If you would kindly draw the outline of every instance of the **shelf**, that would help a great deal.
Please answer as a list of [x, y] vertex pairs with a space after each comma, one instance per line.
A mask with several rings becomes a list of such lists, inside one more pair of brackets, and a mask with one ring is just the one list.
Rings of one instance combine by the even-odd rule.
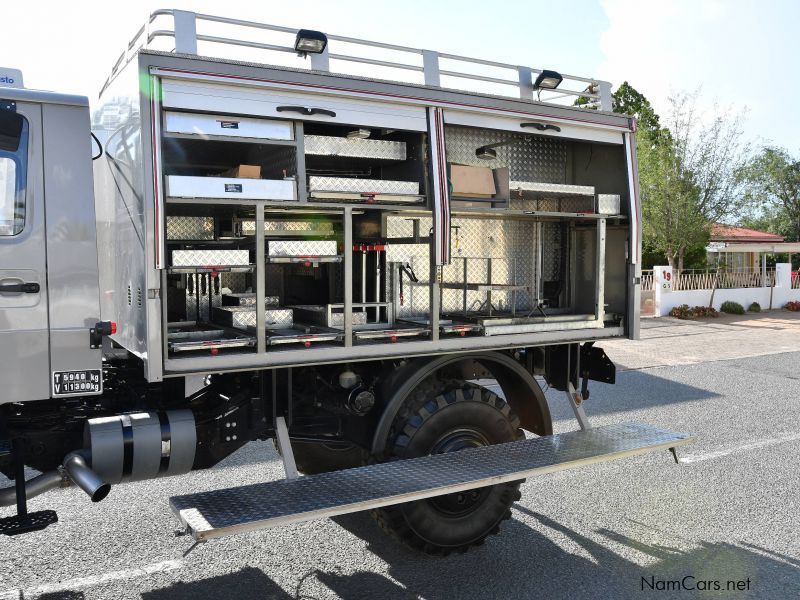
[[179, 266], [167, 267], [167, 272], [170, 274], [192, 274], [215, 273], [244, 273], [253, 272], [255, 269], [255, 265], [241, 266]]
[[628, 219], [623, 215], [614, 215], [602, 214], [591, 212], [567, 212], [524, 210], [498, 208], [468, 207], [452, 208], [451, 214], [455, 216], [461, 215], [466, 216], [485, 216], [493, 218], [508, 218], [523, 217], [553, 219], [573, 219], [577, 220], [582, 219], [588, 220], [607, 219]]
[[532, 194], [554, 196], [581, 196], [585, 197], [589, 196], [594, 197], [595, 193], [595, 186], [585, 186], [537, 182], [511, 181], [509, 185], [511, 192], [520, 191], [528, 194]]
[[316, 201], [317, 199], [326, 200], [354, 202], [369, 204], [381, 202], [389, 203], [418, 204], [424, 202], [425, 197], [421, 195], [389, 194], [390, 193], [344, 192], [336, 192], [316, 191], [309, 194], [310, 201]]
[[338, 263], [342, 262], [343, 258], [342, 256], [270, 256], [266, 258], [267, 263], [278, 264], [302, 264], [311, 263], [315, 264], [320, 263]]
[[441, 289], [449, 289], [473, 291], [527, 291], [531, 289], [531, 286], [527, 285], [503, 284], [477, 283], [448, 283], [444, 282], [439, 284]]

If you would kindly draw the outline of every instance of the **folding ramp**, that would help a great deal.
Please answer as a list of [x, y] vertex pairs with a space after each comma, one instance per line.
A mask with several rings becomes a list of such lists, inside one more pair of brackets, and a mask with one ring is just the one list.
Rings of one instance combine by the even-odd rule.
[[424, 457], [377, 464], [346, 470], [199, 493], [172, 497], [170, 501], [171, 508], [186, 529], [197, 541], [354, 512], [492, 485], [538, 475], [684, 445], [694, 441], [690, 436], [631, 422]]

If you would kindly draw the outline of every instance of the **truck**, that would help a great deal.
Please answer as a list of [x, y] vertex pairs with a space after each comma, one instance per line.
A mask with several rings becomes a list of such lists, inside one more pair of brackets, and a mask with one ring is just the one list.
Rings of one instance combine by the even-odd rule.
[[[168, 500], [181, 529], [196, 541], [369, 509], [390, 536], [429, 555], [466, 551], [500, 530], [526, 477], [688, 444], [692, 437], [635, 422], [592, 427], [584, 409], [590, 380], [613, 385], [616, 368], [597, 343], [605, 339], [639, 337], [642, 211], [638, 192], [634, 118], [612, 112], [611, 83], [542, 69], [180, 10], [156, 10], [119, 55], [92, 111], [86, 97], [25, 89], [17, 71], [5, 71], [0, 95], [0, 471], [15, 483], [0, 491], [0, 506], [16, 506], [16, 513], [0, 520], [0, 532], [10, 535], [43, 529], [59, 521], [54, 510], [27, 512], [27, 499], [61, 486], [76, 485], [98, 503], [118, 484], [183, 474], [212, 467], [253, 440], [274, 440], [287, 477], [276, 481], [176, 496]], [[555, 435], [543, 385], [560, 392], [575, 413], [578, 429]]]

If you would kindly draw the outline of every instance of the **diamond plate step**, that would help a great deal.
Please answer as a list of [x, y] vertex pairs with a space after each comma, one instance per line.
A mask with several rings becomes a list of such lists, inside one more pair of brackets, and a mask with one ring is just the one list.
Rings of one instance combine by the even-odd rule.
[[44, 510], [26, 514], [25, 516], [15, 515], [0, 519], [0, 534], [10, 536], [22, 534], [43, 529], [50, 525], [58, 522], [58, 517], [56, 512], [52, 510]]
[[694, 441], [689, 435], [660, 429], [641, 423], [623, 423], [450, 453], [384, 463], [310, 476], [172, 497], [170, 503], [172, 510], [197, 541], [359, 511], [521, 479], [531, 476], [683, 445]]

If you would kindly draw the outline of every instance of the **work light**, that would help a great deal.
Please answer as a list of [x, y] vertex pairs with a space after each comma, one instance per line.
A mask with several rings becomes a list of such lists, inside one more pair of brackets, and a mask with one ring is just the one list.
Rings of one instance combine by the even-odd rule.
[[537, 77], [533, 86], [534, 90], [549, 89], [555, 89], [559, 86], [563, 79], [562, 75], [557, 72], [550, 70], [543, 70]]
[[302, 29], [297, 32], [295, 43], [295, 49], [298, 53], [305, 54], [319, 54], [323, 52], [327, 44], [327, 36], [322, 32], [311, 30]]

